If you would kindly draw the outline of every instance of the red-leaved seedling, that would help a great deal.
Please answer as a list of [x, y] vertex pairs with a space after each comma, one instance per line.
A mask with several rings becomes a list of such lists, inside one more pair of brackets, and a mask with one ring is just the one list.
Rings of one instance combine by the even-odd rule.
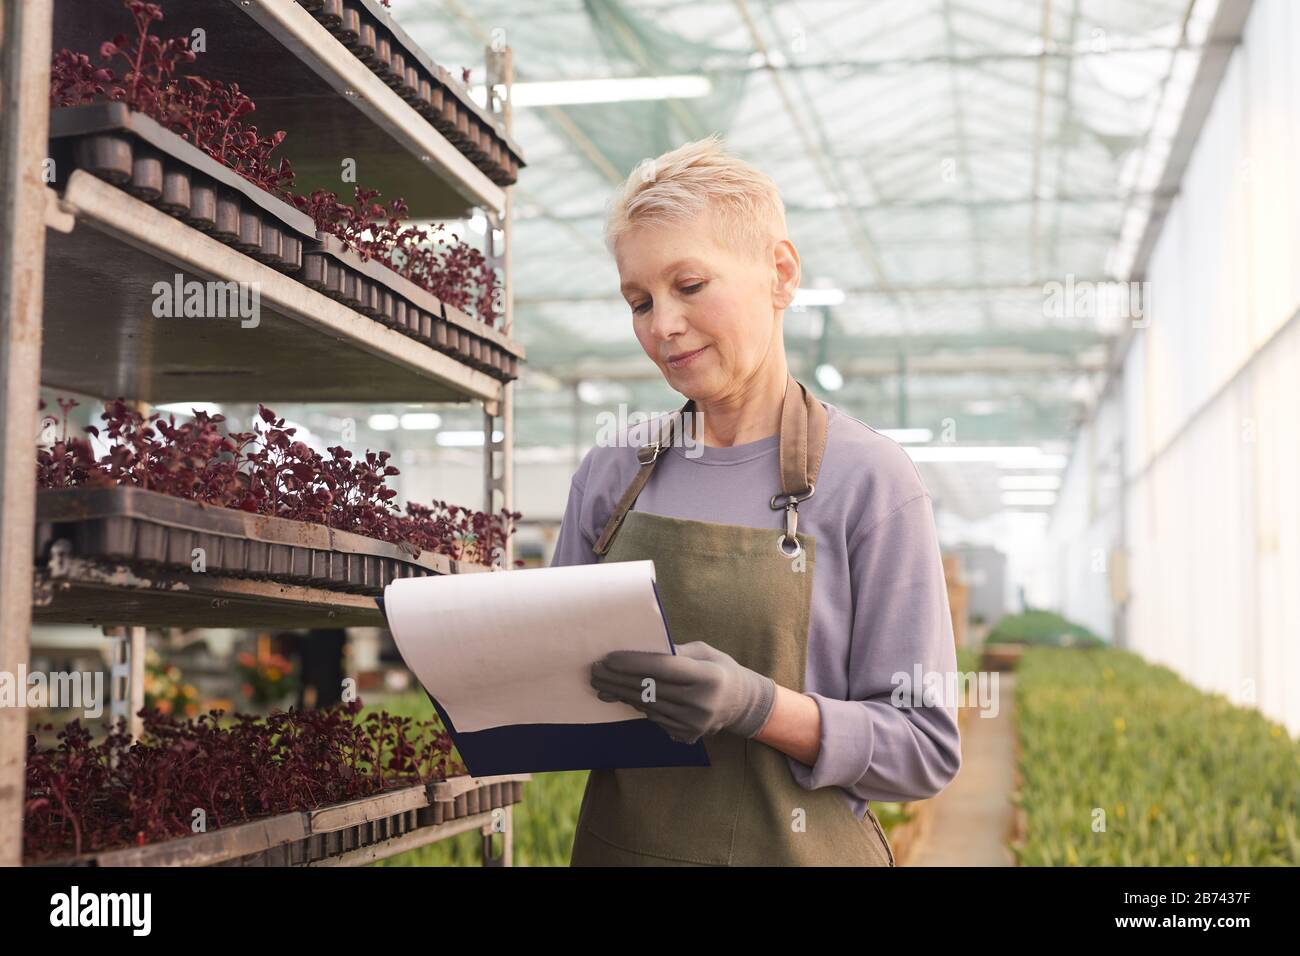
[[438, 719], [421, 721], [377, 711], [358, 719], [363, 704], [359, 699], [325, 709], [278, 711], [263, 718], [235, 712], [231, 726], [222, 726], [220, 709], [186, 720], [143, 709], [143, 736], [133, 742], [121, 720], [99, 744], [77, 719], [58, 733], [58, 747], [39, 749], [34, 733], [27, 738], [24, 816], [24, 858], [31, 862], [190, 836], [194, 809], [203, 809], [212, 830], [273, 815], [311, 809], [466, 773], [462, 763], [452, 756], [453, 743]]
[[[488, 258], [455, 236], [444, 237], [442, 223], [430, 230], [404, 223], [409, 217], [407, 205], [400, 197], [386, 205], [378, 202], [379, 192], [356, 186], [353, 204], [342, 203], [335, 192], [319, 190], [306, 197], [291, 192], [295, 177], [289, 159], [272, 155], [285, 139], [284, 130], [265, 137], [246, 119], [256, 105], [238, 86], [177, 70], [196, 61], [187, 36], [162, 40], [151, 32], [154, 23], [164, 20], [161, 6], [144, 0], [122, 0], [133, 19], [135, 36], [118, 35], [100, 45], [100, 57], [107, 63], [123, 62], [125, 71], [119, 78], [109, 66], [95, 67], [88, 55], [64, 49], [55, 54], [51, 68], [50, 103], [56, 107], [82, 105], [102, 100], [118, 101], [160, 123], [255, 185], [308, 213], [321, 231], [335, 235], [364, 259], [375, 259], [447, 303], [494, 326], [499, 307], [500, 276]], [[470, 71], [461, 70], [467, 83]]]
[[397, 493], [385, 481], [401, 472], [389, 462], [390, 452], [368, 450], [359, 458], [342, 446], [329, 447], [325, 456], [294, 437], [296, 430], [262, 404], [252, 432], [222, 432], [225, 417], [193, 409], [193, 420], [177, 424], [173, 414], [163, 420], [157, 412], [145, 417], [121, 398], [105, 403], [102, 428], [87, 426], [87, 433], [107, 441], [109, 451], [97, 458], [89, 439], [67, 435], [67, 412], [78, 403], [61, 399], [63, 433], [49, 445], [38, 449], [36, 475], [38, 489], [129, 486], [213, 505], [323, 525], [400, 545], [415, 556], [426, 550], [474, 563], [498, 564], [521, 513], [504, 509], [494, 516], [437, 500], [426, 506], [408, 502], [403, 513], [393, 503]]

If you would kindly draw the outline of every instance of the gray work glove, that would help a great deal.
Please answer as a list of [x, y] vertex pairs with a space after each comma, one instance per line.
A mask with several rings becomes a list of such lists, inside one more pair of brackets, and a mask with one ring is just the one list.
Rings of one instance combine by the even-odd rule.
[[[674, 740], [693, 744], [701, 737], [725, 730], [749, 739], [763, 728], [775, 703], [775, 681], [739, 664], [732, 657], [700, 641], [678, 645], [676, 655], [664, 652], [618, 651], [591, 665], [591, 683], [602, 701], [620, 701], [637, 708], [665, 729]], [[643, 678], [654, 679], [655, 700], [643, 701]]]

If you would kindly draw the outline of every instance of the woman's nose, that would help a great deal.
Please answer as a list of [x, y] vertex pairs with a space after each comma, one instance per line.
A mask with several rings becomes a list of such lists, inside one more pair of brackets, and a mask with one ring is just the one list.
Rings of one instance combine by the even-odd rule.
[[688, 329], [689, 325], [680, 306], [671, 303], [663, 306], [653, 306], [653, 313], [650, 329], [651, 335], [657, 339], [667, 340], [679, 335]]

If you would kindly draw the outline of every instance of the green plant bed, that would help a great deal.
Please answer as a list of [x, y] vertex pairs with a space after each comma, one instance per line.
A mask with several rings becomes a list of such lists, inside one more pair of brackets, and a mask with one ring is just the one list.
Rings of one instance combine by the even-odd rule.
[[871, 802], [871, 809], [876, 815], [887, 835], [891, 833], [895, 827], [910, 820], [914, 814], [909, 809], [909, 803], [887, 802]]
[[1000, 619], [985, 639], [985, 644], [1020, 644], [1066, 646], [1105, 646], [1105, 642], [1085, 627], [1070, 621], [1055, 612], [1031, 608], [1022, 613], [1006, 616]]
[[[524, 801], [513, 808], [513, 865], [518, 866], [568, 866], [580, 806], [588, 770], [556, 773], [535, 773], [526, 787]], [[480, 866], [482, 862], [482, 835], [475, 830], [376, 862], [374, 866]]]
[[1022, 786], [1016, 802], [1024, 810], [1024, 839], [1013, 848], [1020, 865], [1148, 866], [1293, 865], [1300, 863], [1300, 747], [1283, 727], [1251, 709], [1236, 706], [1222, 696], [1199, 691], [1168, 670], [1123, 651], [1030, 648], [1018, 664], [1016, 713]]
[[[513, 808], [513, 864], [519, 866], [568, 866], [577, 820], [588, 771], [534, 774], [525, 791], [525, 800]], [[374, 866], [480, 866], [482, 862], [482, 835], [477, 831], [472, 831], [376, 862]], [[426, 694], [416, 691], [393, 695], [372, 694], [362, 695], [367, 705], [363, 712], [374, 709], [425, 720], [438, 718]]]
[[978, 671], [980, 662], [980, 655], [977, 650], [967, 647], [959, 647], [956, 651], [956, 658], [957, 668], [960, 673], [965, 674], [975, 671]]

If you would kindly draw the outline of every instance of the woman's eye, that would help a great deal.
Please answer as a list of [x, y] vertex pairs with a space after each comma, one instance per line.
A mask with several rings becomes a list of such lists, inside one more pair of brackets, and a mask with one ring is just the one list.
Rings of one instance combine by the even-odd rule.
[[693, 294], [698, 291], [703, 287], [704, 283], [700, 282], [690, 286], [682, 287], [681, 291], [688, 294]]
[[649, 301], [643, 302], [632, 307], [633, 314], [641, 314], [644, 309], [649, 305]]

